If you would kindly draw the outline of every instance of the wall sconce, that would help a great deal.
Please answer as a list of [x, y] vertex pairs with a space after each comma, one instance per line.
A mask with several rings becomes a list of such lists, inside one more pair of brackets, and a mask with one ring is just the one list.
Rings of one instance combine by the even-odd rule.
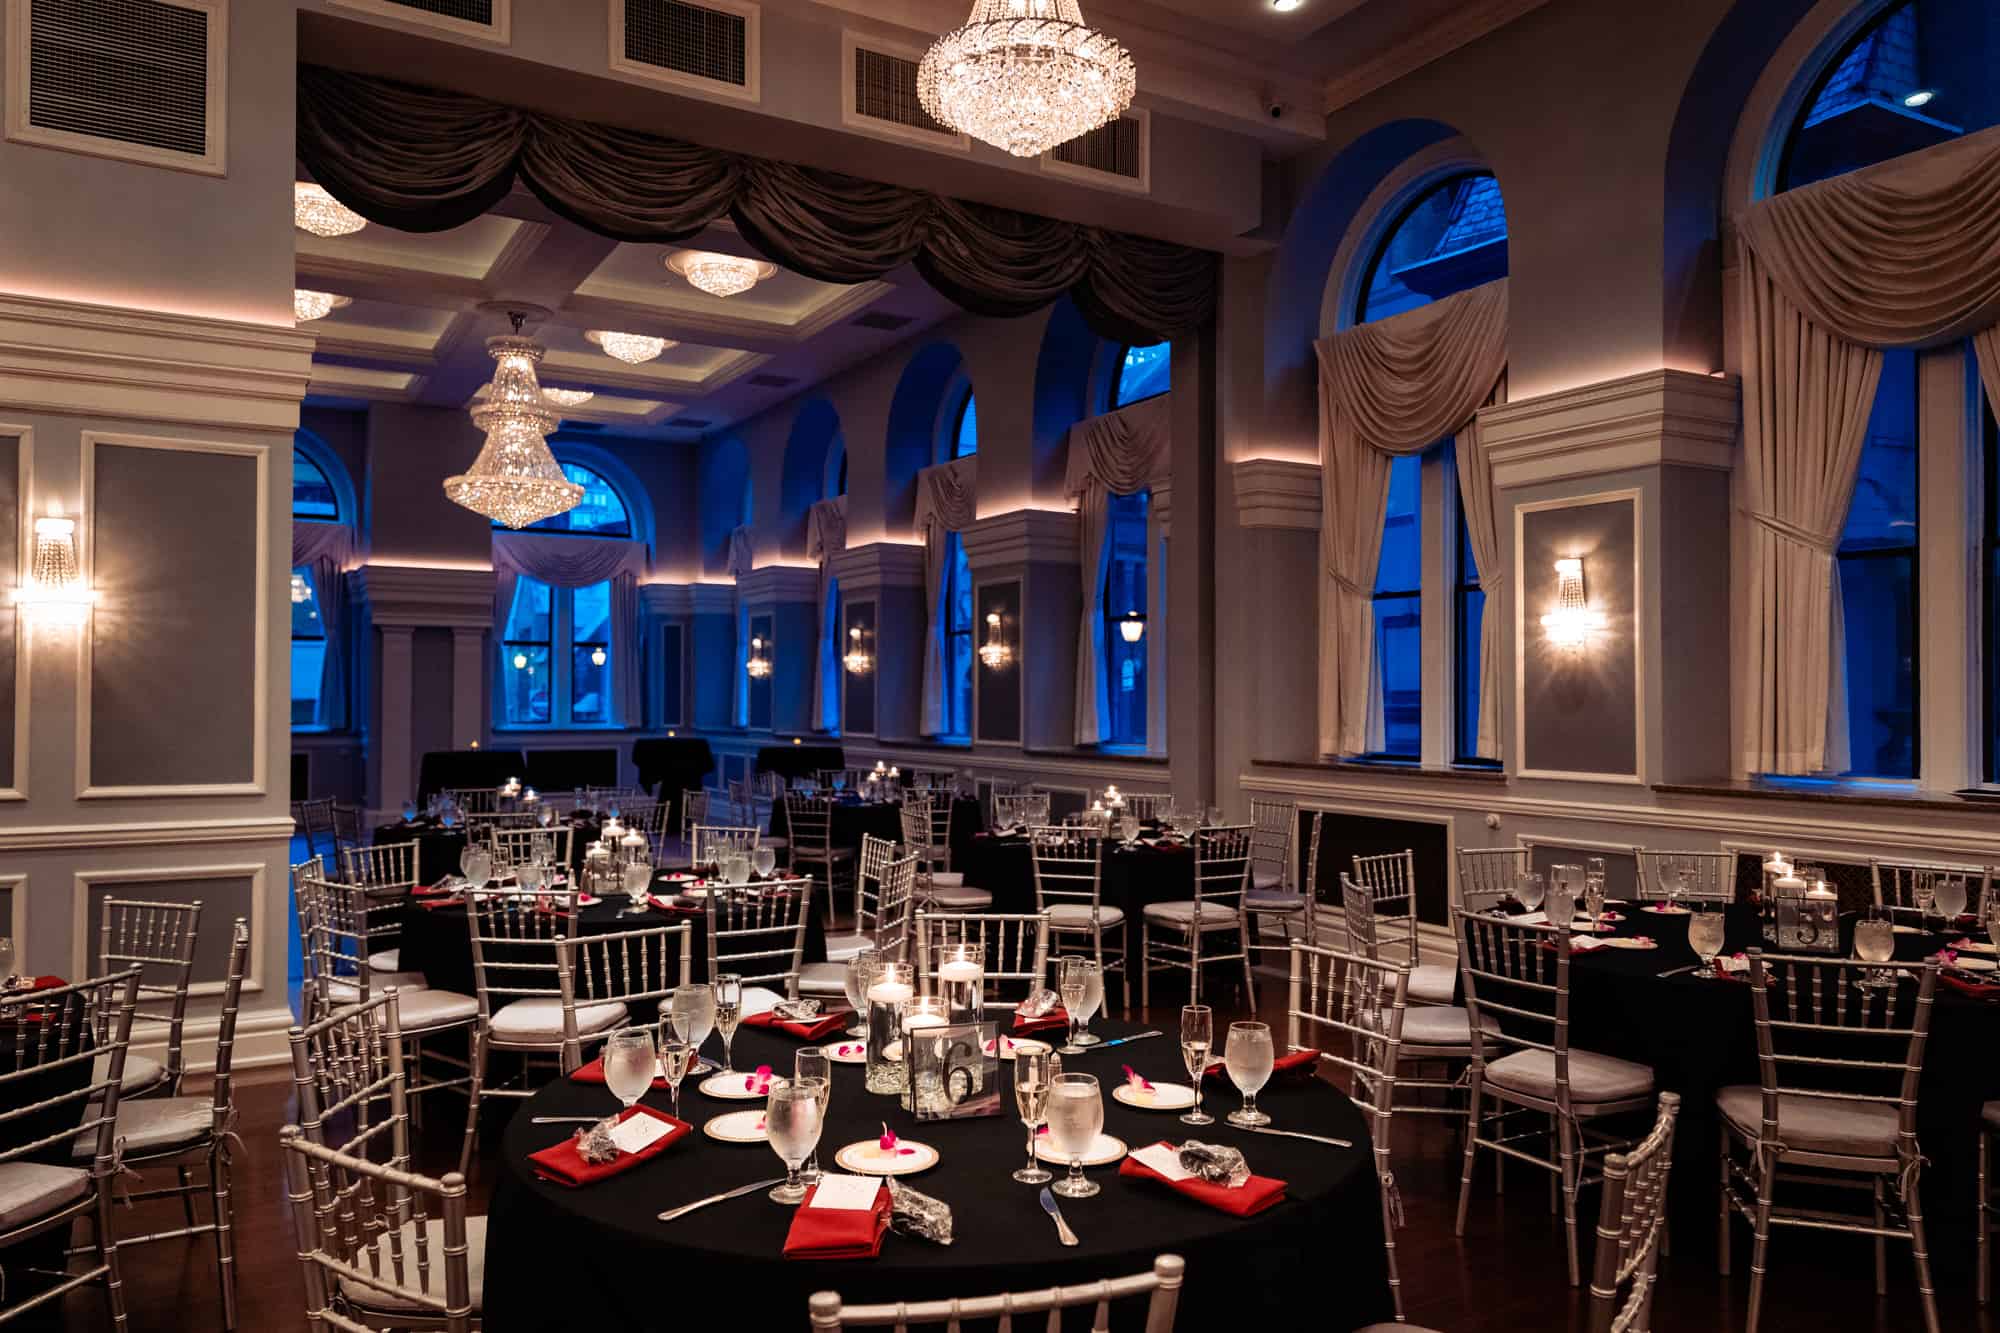
[[849, 648], [843, 659], [845, 668], [850, 674], [865, 675], [872, 669], [873, 661], [872, 655], [866, 649], [863, 630], [859, 625], [849, 628]]
[[1135, 609], [1127, 613], [1119, 622], [1119, 631], [1122, 638], [1127, 644], [1137, 644], [1143, 639], [1146, 625], [1146, 617]]
[[990, 670], [1002, 670], [1011, 660], [1011, 651], [1003, 636], [1001, 615], [997, 612], [989, 612], [986, 617], [987, 632], [985, 641], [980, 645], [978, 652], [981, 662]]
[[35, 520], [35, 539], [28, 577], [15, 593], [15, 603], [34, 624], [52, 626], [78, 626], [87, 619], [96, 594], [84, 584], [80, 570], [74, 520], [53, 509], [50, 514]]
[[768, 678], [771, 674], [772, 664], [765, 651], [767, 643], [762, 637], [754, 637], [751, 641], [751, 654], [746, 663], [746, 673], [751, 679], [760, 680]]
[[1553, 647], [1565, 652], [1577, 652], [1586, 648], [1592, 635], [1606, 627], [1603, 612], [1589, 608], [1584, 587], [1582, 559], [1565, 557], [1554, 562], [1559, 581], [1555, 608], [1540, 618], [1546, 641]]
[[601, 668], [606, 664], [607, 656], [605, 648], [601, 645], [593, 648], [589, 658], [593, 665]]
[[295, 605], [306, 603], [312, 599], [312, 594], [310, 586], [305, 577], [295, 571], [291, 576], [290, 587], [291, 602]]

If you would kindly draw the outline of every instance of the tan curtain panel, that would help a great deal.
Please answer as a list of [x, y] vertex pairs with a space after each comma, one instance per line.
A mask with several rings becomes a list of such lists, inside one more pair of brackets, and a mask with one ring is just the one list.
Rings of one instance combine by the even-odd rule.
[[839, 654], [833, 641], [838, 632], [838, 617], [827, 609], [833, 579], [829, 558], [845, 550], [847, 497], [843, 495], [815, 503], [807, 514], [807, 556], [818, 568], [816, 611], [819, 619], [818, 649], [815, 658], [812, 724], [816, 730], [827, 730], [838, 718], [838, 705], [828, 697], [838, 686], [837, 674], [829, 665]]
[[[1491, 463], [1477, 415], [1469, 425], [1457, 432], [1455, 450], [1461, 510], [1486, 601], [1481, 620], [1478, 719], [1474, 753], [1481, 759], [1499, 760], [1501, 753], [1501, 687], [1500, 658], [1507, 619], [1504, 611], [1508, 582], [1503, 575], [1500, 516], [1493, 491]], [[1489, 399], [1489, 405], [1506, 402], [1505, 371]]]
[[922, 735], [943, 735], [947, 726], [943, 684], [944, 637], [948, 623], [948, 610], [945, 606], [947, 534], [970, 526], [977, 516], [977, 455], [973, 455], [923, 469], [918, 474], [914, 525], [925, 546], [926, 603], [927, 615], [923, 682]]
[[[735, 727], [748, 726], [749, 706], [748, 678], [744, 667], [749, 651], [747, 621], [739, 593], [736, 610], [736, 637], [737, 649], [732, 667], [733, 690], [732, 699], [732, 717]], [[739, 578], [754, 568], [754, 543], [750, 526], [744, 524], [731, 531], [728, 542], [727, 571], [731, 576]]]
[[1989, 403], [1996, 415], [2000, 417], [2000, 324], [1983, 330], [1974, 337], [1973, 341], [1982, 380]]
[[1391, 456], [1416, 452], [1465, 429], [1491, 395], [1505, 367], [1508, 287], [1502, 279], [1390, 318], [1342, 331], [1315, 344], [1320, 366], [1320, 451], [1322, 474], [1319, 701], [1319, 742], [1322, 753], [1361, 754], [1379, 746], [1381, 722], [1376, 699], [1372, 597], [1386, 504]]

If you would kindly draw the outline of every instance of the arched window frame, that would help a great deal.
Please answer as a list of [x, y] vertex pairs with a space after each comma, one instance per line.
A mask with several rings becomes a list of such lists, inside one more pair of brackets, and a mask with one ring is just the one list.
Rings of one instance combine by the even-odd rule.
[[[295, 732], [326, 732], [346, 725], [346, 699], [322, 697], [323, 655], [346, 652], [345, 643], [332, 641], [318, 615], [324, 595], [311, 568], [293, 567], [290, 580], [294, 593], [291, 642], [291, 726]], [[346, 469], [337, 455], [311, 430], [300, 426], [293, 436], [294, 477], [301, 462], [316, 472], [329, 493], [332, 514], [298, 512], [296, 480], [291, 515], [294, 523], [352, 525], [358, 513], [354, 491]], [[303, 682], [315, 682], [311, 693], [300, 693]], [[344, 683], [349, 673], [342, 672], [339, 677]]]
[[[1105, 397], [1108, 410], [1113, 410], [1161, 396], [1171, 391], [1171, 343], [1161, 342], [1143, 347], [1113, 344], [1107, 389]], [[1128, 361], [1132, 352], [1164, 349], [1163, 358], [1167, 366], [1167, 378], [1161, 385], [1146, 392], [1136, 392], [1128, 396], [1126, 376], [1129, 369]]]

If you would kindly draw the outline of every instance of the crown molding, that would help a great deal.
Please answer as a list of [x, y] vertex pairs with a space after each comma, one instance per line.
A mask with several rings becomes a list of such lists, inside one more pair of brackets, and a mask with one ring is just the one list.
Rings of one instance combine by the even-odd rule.
[[682, 584], [657, 583], [642, 586], [638, 589], [642, 614], [660, 618], [673, 618], [692, 614], [694, 607], [692, 585]]
[[878, 542], [846, 549], [829, 557], [829, 565], [845, 596], [850, 593], [876, 591], [888, 588], [922, 589], [925, 584], [925, 550], [922, 546], [883, 542]]
[[491, 570], [368, 564], [350, 574], [352, 588], [377, 627], [419, 627], [488, 628], [493, 626], [496, 579]]
[[979, 519], [960, 533], [969, 561], [974, 573], [984, 573], [1000, 567], [1045, 563], [1077, 564], [1079, 557], [1078, 515], [1072, 510], [1022, 509]]
[[0, 852], [14, 853], [47, 850], [94, 849], [288, 841], [294, 831], [294, 822], [289, 815], [273, 817], [21, 826], [0, 829]]
[[1656, 466], [1682, 466], [1727, 471], [1734, 467], [1740, 423], [1740, 382], [1734, 377], [1659, 369], [1480, 410], [1479, 425], [1497, 488], [1510, 488]]
[[735, 615], [738, 603], [738, 587], [733, 583], [704, 583], [688, 585], [690, 613], [696, 615]]
[[1415, 34], [1325, 83], [1323, 110], [1329, 115], [1541, 7], [1548, 0], [1486, 0], [1449, 13], [1419, 30]]
[[1316, 463], [1272, 458], [1256, 458], [1237, 461], [1233, 466], [1233, 481], [1240, 527], [1265, 528], [1316, 531], [1320, 528], [1322, 504], [1320, 467]]
[[744, 604], [758, 606], [785, 603], [816, 604], [818, 599], [818, 568], [783, 565], [772, 565], [754, 569], [737, 577], [736, 590]]

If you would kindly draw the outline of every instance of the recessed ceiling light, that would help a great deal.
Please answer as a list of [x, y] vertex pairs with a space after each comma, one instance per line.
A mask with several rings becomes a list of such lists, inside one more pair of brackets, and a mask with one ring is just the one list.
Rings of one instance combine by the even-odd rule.
[[1304, 0], [1272, 0], [1272, 8], [1279, 12], [1288, 12], [1296, 10], [1302, 6]]
[[1937, 94], [1935, 89], [1918, 89], [1907, 94], [1903, 99], [1903, 104], [1906, 108], [1915, 109], [1921, 108], [1933, 100]]

